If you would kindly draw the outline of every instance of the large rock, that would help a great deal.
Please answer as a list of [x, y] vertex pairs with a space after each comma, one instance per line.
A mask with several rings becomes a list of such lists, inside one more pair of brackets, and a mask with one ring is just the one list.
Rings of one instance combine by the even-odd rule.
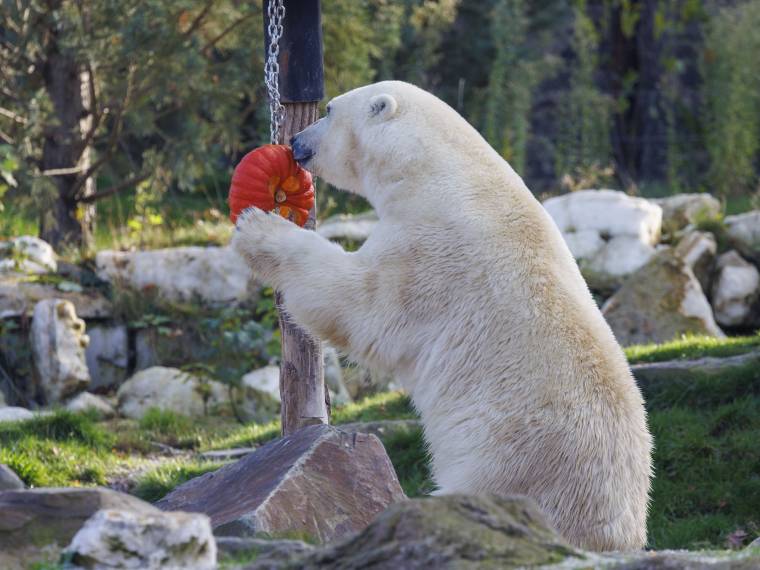
[[47, 488], [0, 492], [0, 567], [4, 570], [27, 569], [34, 561], [48, 558], [57, 559], [61, 548], [66, 546], [72, 538], [93, 514], [103, 508], [113, 508], [141, 512], [155, 512], [154, 508], [140, 499], [111, 490], [99, 488]]
[[[409, 568], [432, 569], [519, 568], [534, 568], [557, 564], [571, 557], [579, 564], [587, 557], [570, 546], [552, 530], [543, 514], [531, 499], [520, 497], [450, 495], [431, 498], [409, 500], [393, 505], [359, 534], [345, 541], [310, 554], [293, 564], [302, 570], [336, 568], [343, 570], [358, 570], [369, 568], [376, 570], [395, 570]], [[584, 567], [593, 567], [593, 563], [587, 563]]]
[[373, 211], [369, 211], [364, 213], [356, 215], [347, 215], [343, 214], [330, 217], [319, 224], [317, 228], [317, 233], [328, 239], [335, 240], [346, 240], [356, 242], [362, 242], [366, 240], [378, 222], [377, 214]]
[[666, 250], [661, 252], [645, 266], [632, 275], [614, 295], [603, 305], [602, 310], [618, 341], [625, 345], [667, 341], [684, 334], [690, 333], [724, 337], [724, 334], [715, 322], [711, 307], [690, 267], [681, 258]]
[[700, 283], [703, 291], [709, 291], [711, 284], [711, 278], [714, 266], [717, 249], [717, 243], [715, 237], [710, 232], [693, 231], [686, 234], [678, 243], [674, 250], [674, 254], [684, 260], [686, 264], [690, 267]]
[[7, 241], [0, 241], [0, 272], [11, 271], [26, 273], [42, 274], [56, 271], [57, 267], [56, 256], [52, 247], [42, 239], [31, 236], [20, 236]]
[[712, 302], [717, 322], [725, 326], [748, 326], [760, 323], [760, 273], [756, 267], [746, 261], [735, 251], [730, 251], [719, 256], [716, 265], [717, 274], [712, 290]]
[[117, 388], [127, 377], [129, 355], [127, 327], [123, 325], [96, 325], [88, 327], [88, 334], [90, 341], [85, 352], [87, 366], [91, 377], [90, 390]]
[[11, 422], [24, 421], [35, 418], [33, 412], [23, 407], [10, 406], [6, 407], [0, 407], [0, 422]]
[[321, 425], [307, 427], [287, 437], [273, 441], [235, 463], [192, 480], [174, 490], [156, 505], [163, 509], [208, 513], [217, 535], [253, 535], [260, 532], [272, 533], [295, 532], [309, 535], [324, 543], [362, 529], [378, 514], [390, 504], [405, 499], [390, 461], [380, 441], [373, 435], [351, 434], [334, 427]]
[[216, 537], [219, 558], [223, 562], [225, 558], [233, 560], [243, 558], [255, 558], [258, 567], [278, 568], [285, 567], [314, 550], [314, 546], [299, 540], [254, 538], [248, 537]]
[[[123, 384], [117, 390], [118, 408], [123, 416], [139, 420], [151, 407], [191, 416], [201, 416], [228, 401], [226, 386], [214, 381], [204, 382], [192, 375], [177, 369], [157, 366], [138, 372]], [[206, 400], [204, 405], [204, 395]]]
[[720, 216], [722, 209], [720, 201], [708, 193], [689, 193], [687, 194], [678, 194], [663, 198], [650, 200], [662, 208], [663, 216], [662, 225], [665, 230], [671, 233], [703, 220], [711, 220], [716, 219]]
[[260, 422], [270, 421], [279, 410], [280, 399], [279, 382], [279, 366], [266, 366], [250, 372], [241, 377], [240, 389], [235, 391], [238, 412], [248, 421], [254, 420]]
[[18, 490], [26, 488], [23, 482], [13, 470], [6, 465], [0, 463], [0, 491]]
[[149, 512], [138, 512], [127, 510], [105, 509], [94, 514], [77, 533], [63, 554], [69, 564], [84, 570], [99, 570], [111, 568], [132, 568], [144, 570], [160, 570], [168, 568], [202, 570], [216, 569], [217, 549], [208, 519], [205, 515], [192, 513], [166, 513], [156, 510]]
[[249, 300], [254, 290], [248, 266], [230, 246], [224, 247], [181, 247], [147, 251], [123, 252], [106, 250], [96, 253], [96, 264], [99, 276], [108, 281], [140, 291], [153, 290], [166, 299], [177, 301], [190, 301], [196, 298], [208, 303], [219, 304]]
[[661, 207], [646, 200], [629, 196], [622, 192], [609, 190], [585, 190], [547, 199], [543, 205], [558, 226], [591, 288], [604, 290], [616, 287], [629, 275], [647, 263], [653, 257], [660, 236], [662, 217]]
[[755, 263], [760, 264], [760, 210], [756, 210], [742, 214], [729, 216], [724, 220], [729, 238], [733, 246], [745, 257], [754, 261]]
[[30, 335], [38, 388], [48, 404], [61, 402], [65, 398], [85, 388], [91, 381], [86, 363], [85, 352], [89, 339], [85, 332], [85, 322], [77, 317], [73, 303], [60, 299], [50, 299], [39, 302], [35, 308]]
[[27, 276], [15, 273], [0, 273], [0, 318], [21, 317], [31, 317], [34, 308], [39, 301], [50, 299], [58, 299], [70, 301], [74, 306], [79, 317], [87, 319], [108, 318], [112, 312], [112, 305], [99, 291], [91, 289], [80, 291], [66, 291], [55, 285], [29, 281]]

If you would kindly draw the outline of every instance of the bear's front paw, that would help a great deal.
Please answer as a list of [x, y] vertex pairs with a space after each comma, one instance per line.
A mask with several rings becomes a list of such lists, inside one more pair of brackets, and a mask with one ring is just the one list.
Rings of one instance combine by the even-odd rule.
[[284, 254], [283, 247], [287, 240], [287, 233], [297, 231], [298, 228], [275, 213], [268, 213], [253, 206], [244, 210], [238, 218], [232, 242], [233, 247], [241, 254], [251, 267], [254, 277], [271, 285], [276, 285], [279, 270], [284, 264], [283, 258]]

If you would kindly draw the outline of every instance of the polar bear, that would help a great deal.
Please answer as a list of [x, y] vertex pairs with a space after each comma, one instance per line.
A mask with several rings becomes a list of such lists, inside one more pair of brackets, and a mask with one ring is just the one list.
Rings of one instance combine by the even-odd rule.
[[380, 221], [360, 250], [350, 253], [312, 232], [256, 209], [248, 209], [238, 222], [233, 242], [259, 278], [280, 290], [290, 315], [311, 334], [334, 345], [365, 365], [394, 372], [419, 411], [432, 458], [432, 471], [440, 493], [513, 493], [531, 496], [544, 509], [558, 531], [573, 545], [597, 551], [639, 549], [645, 545], [652, 445], [642, 399], [622, 351], [598, 309], [557, 227], [517, 174], [460, 115], [436, 97], [410, 84], [394, 81], [364, 86], [331, 100], [325, 116], [292, 139], [295, 159], [323, 180], [368, 199]]

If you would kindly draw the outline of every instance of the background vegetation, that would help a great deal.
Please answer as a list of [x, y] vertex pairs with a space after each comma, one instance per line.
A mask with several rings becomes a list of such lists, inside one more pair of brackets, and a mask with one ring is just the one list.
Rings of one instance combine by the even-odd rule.
[[[708, 191], [727, 199], [729, 211], [748, 209], [758, 189], [760, 121], [760, 3], [756, 0], [539, 0], [323, 0], [326, 90], [328, 97], [371, 81], [392, 78], [410, 81], [436, 93], [466, 117], [539, 193], [607, 184], [650, 196], [684, 191]], [[228, 0], [111, 0], [89, 3], [66, 0], [0, 0], [0, 194], [4, 193], [0, 234], [40, 233], [60, 250], [84, 246], [156, 246], [197, 241], [225, 241], [225, 200], [231, 169], [244, 152], [267, 141], [267, 110], [262, 80], [262, 2], [241, 3]], [[324, 189], [319, 193], [321, 215], [367, 207], [362, 201]]]

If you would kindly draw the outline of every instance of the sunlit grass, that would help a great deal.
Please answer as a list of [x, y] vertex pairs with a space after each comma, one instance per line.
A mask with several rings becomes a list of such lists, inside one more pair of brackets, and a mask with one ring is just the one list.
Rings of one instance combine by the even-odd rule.
[[733, 337], [722, 339], [709, 336], [687, 335], [669, 342], [661, 344], [633, 345], [625, 348], [626, 356], [631, 364], [649, 362], [655, 362], [680, 359], [691, 359], [709, 356], [722, 357], [738, 355], [760, 348], [760, 333], [750, 336]]

